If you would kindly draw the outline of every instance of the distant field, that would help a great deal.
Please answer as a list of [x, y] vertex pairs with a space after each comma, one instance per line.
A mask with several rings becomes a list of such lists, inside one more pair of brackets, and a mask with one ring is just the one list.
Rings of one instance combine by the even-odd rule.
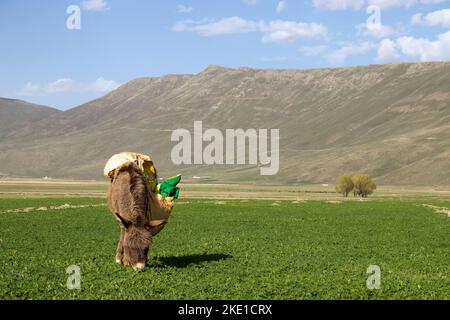
[[[181, 198], [223, 199], [257, 199], [280, 200], [348, 200], [353, 201], [353, 197], [345, 199], [334, 191], [334, 185], [290, 185], [244, 184], [222, 184], [182, 183]], [[13, 197], [11, 198], [24, 197], [104, 197], [108, 186], [107, 180], [103, 182], [91, 181], [49, 180], [0, 179], [0, 198]], [[419, 187], [379, 186], [377, 192], [368, 200], [391, 199], [400, 200], [431, 199], [450, 200], [450, 188], [440, 187]]]
[[[421, 198], [418, 190], [400, 192], [405, 200], [392, 200], [395, 194], [380, 193], [377, 198], [367, 201], [352, 200], [343, 202], [328, 199], [341, 199], [319, 187], [305, 187], [302, 192], [287, 187], [279, 196], [291, 195], [293, 200], [195, 199], [185, 196], [199, 191], [197, 186], [186, 186], [183, 199], [178, 201], [169, 225], [154, 241], [154, 245], [150, 252], [150, 265], [145, 272], [137, 273], [114, 263], [114, 255], [119, 231], [115, 221], [104, 204], [103, 194], [106, 185], [91, 185], [92, 191], [78, 183], [61, 189], [54, 185], [47, 185], [49, 192], [62, 192], [57, 196], [50, 197], [43, 194], [30, 196], [26, 192], [43, 191], [42, 185], [32, 183], [23, 195], [10, 193], [0, 198], [0, 299], [264, 299], [450, 299], [450, 219], [446, 214], [422, 205], [427, 204], [442, 208], [450, 208], [450, 200], [440, 196], [440, 191], [433, 191]], [[381, 290], [368, 290], [366, 285], [368, 265], [378, 265], [381, 269]], [[81, 268], [81, 290], [68, 290], [66, 268], [74, 264]], [[235, 186], [222, 186], [216, 192], [238, 197]], [[2, 194], [20, 187], [0, 184]], [[250, 186], [238, 186], [244, 195], [253, 192]], [[325, 199], [303, 201], [303, 197], [318, 198], [321, 194]], [[81, 194], [85, 191], [89, 196], [69, 196], [72, 192]], [[98, 193], [98, 197], [91, 197], [89, 192]]]

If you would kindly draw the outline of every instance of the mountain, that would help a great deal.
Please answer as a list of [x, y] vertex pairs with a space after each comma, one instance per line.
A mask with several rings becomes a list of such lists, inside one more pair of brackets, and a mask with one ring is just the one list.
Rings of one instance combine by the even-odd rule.
[[31, 127], [38, 121], [50, 116], [50, 115], [60, 113], [59, 110], [44, 106], [34, 104], [19, 100], [3, 98], [0, 98], [0, 141], [6, 141], [7, 138], [14, 136], [15, 132], [22, 129], [25, 127]]
[[[198, 75], [169, 75], [161, 77], [135, 79], [105, 96], [65, 112], [51, 112], [25, 124], [17, 126], [6, 135], [0, 135], [0, 171], [12, 176], [50, 177], [101, 179], [103, 165], [112, 154], [126, 150], [151, 154], [161, 175], [184, 173], [187, 177], [200, 176], [222, 181], [246, 181], [282, 183], [333, 183], [338, 175], [346, 173], [366, 172], [374, 176], [379, 183], [414, 185], [450, 185], [450, 62], [432, 62], [430, 63], [374, 65], [361, 67], [307, 70], [262, 70], [246, 68], [231, 69], [212, 65]], [[203, 129], [263, 128], [280, 130], [280, 170], [277, 176], [260, 176], [258, 166], [204, 165], [174, 166], [170, 158], [171, 149], [176, 143], [171, 141], [171, 132], [179, 127], [193, 131], [193, 122], [203, 120]]]

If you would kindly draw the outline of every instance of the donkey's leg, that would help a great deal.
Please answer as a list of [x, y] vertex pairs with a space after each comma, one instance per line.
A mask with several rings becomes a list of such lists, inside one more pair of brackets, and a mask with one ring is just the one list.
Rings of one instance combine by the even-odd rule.
[[118, 245], [116, 251], [115, 261], [119, 264], [122, 263], [123, 255], [123, 242], [125, 231], [123, 227], [120, 227], [120, 231], [121, 231]]

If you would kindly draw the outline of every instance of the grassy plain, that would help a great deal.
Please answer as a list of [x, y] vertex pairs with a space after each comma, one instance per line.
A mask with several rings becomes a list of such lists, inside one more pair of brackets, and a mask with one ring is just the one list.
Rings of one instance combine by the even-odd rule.
[[[0, 299], [374, 299], [450, 299], [450, 217], [424, 204], [450, 209], [450, 193], [443, 189], [425, 189], [381, 188], [375, 196], [366, 202], [351, 198], [344, 201], [327, 186], [288, 186], [216, 185], [185, 185], [169, 224], [163, 232], [155, 237], [148, 269], [138, 274], [113, 262], [119, 229], [104, 203], [105, 184], [94, 182], [64, 182], [11, 181], [0, 183]], [[366, 288], [367, 269], [371, 264], [381, 267], [381, 289], [371, 290]], [[81, 271], [81, 290], [69, 290], [66, 286], [68, 275], [65, 270], [71, 265], [78, 265]]]

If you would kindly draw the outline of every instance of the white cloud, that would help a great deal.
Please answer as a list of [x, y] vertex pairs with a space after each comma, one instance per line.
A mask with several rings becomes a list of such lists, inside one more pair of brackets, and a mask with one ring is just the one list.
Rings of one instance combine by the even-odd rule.
[[92, 83], [88, 85], [87, 90], [91, 90], [92, 92], [100, 94], [104, 94], [114, 90], [118, 88], [120, 85], [116, 82], [113, 80], [109, 80], [102, 78], [104, 77], [99, 77], [97, 80]]
[[364, 5], [365, 0], [313, 0], [313, 6], [317, 8], [328, 10], [357, 10], [361, 9]]
[[376, 5], [382, 8], [404, 7], [408, 8], [409, 7], [419, 4], [427, 5], [438, 4], [450, 1], [450, 0], [369, 0], [368, 3], [370, 5]]
[[30, 82], [29, 82], [25, 84], [23, 88], [20, 89], [17, 94], [20, 96], [37, 96], [40, 92], [40, 86], [32, 83]]
[[394, 32], [394, 30], [389, 26], [381, 24], [369, 23], [364, 23], [357, 26], [358, 34], [358, 35], [368, 37], [381, 38], [385, 38], [391, 36]]
[[313, 38], [328, 35], [327, 29], [323, 24], [296, 22], [292, 21], [276, 20], [266, 23], [263, 21], [256, 21], [246, 20], [235, 16], [220, 19], [216, 21], [204, 20], [199, 22], [188, 20], [177, 22], [172, 29], [176, 32], [194, 32], [204, 36], [213, 36], [242, 33], [258, 32], [263, 34], [262, 42], [293, 42], [300, 38]]
[[205, 20], [198, 22], [190, 20], [181, 21], [176, 23], [173, 27], [173, 31], [180, 32], [195, 32], [203, 36], [213, 36], [229, 34], [242, 33], [255, 32], [260, 29], [260, 23], [253, 21], [248, 21], [236, 16], [232, 17], [223, 18], [217, 21], [211, 21]]
[[438, 35], [436, 40], [432, 41], [427, 39], [422, 38], [408, 37], [402, 37], [396, 40], [396, 44], [399, 49], [406, 57], [421, 61], [450, 60], [450, 30], [448, 32]]
[[302, 53], [304, 56], [309, 57], [314, 57], [319, 56], [325, 53], [328, 48], [327, 46], [323, 45], [318, 45], [320, 46], [315, 46], [303, 47], [298, 49], [298, 52]]
[[53, 82], [45, 84], [36, 84], [29, 82], [20, 90], [18, 94], [22, 96], [39, 96], [39, 97], [52, 95], [57, 93], [69, 91], [73, 89], [75, 85], [74, 81], [69, 78], [62, 78]]
[[419, 2], [418, 0], [369, 0], [367, 5], [374, 5], [384, 9], [386, 8], [399, 7], [409, 7]]
[[378, 49], [377, 61], [381, 61], [392, 60], [399, 58], [400, 55], [397, 49], [396, 43], [393, 41], [389, 39], [385, 39], [383, 40], [382, 40]]
[[423, 14], [419, 13], [415, 14], [411, 17], [411, 24], [415, 25], [419, 25], [424, 24], [423, 18]]
[[287, 56], [275, 56], [273, 57], [265, 57], [261, 58], [261, 61], [266, 62], [280, 62], [285, 61], [289, 59]]
[[340, 64], [345, 63], [349, 56], [362, 55], [367, 53], [374, 49], [374, 45], [369, 42], [361, 42], [363, 43], [349, 44], [344, 46], [339, 49], [332, 52], [326, 55], [326, 59], [333, 64]]
[[411, 23], [415, 25], [440, 26], [446, 28], [450, 28], [450, 9], [442, 9], [444, 10], [440, 10], [429, 13], [424, 16], [424, 15], [420, 13], [413, 15], [411, 19]]
[[180, 4], [181, 5], [178, 5], [176, 9], [178, 13], [189, 13], [193, 11], [193, 7]]
[[312, 0], [312, 5], [317, 8], [328, 10], [359, 10], [370, 5], [374, 5], [378, 6], [383, 9], [389, 8], [400, 7], [410, 7], [414, 5], [421, 4], [437, 4], [446, 2], [450, 1], [450, 0]]
[[17, 92], [17, 95], [23, 97], [40, 97], [40, 98], [53, 96], [59, 94], [69, 93], [102, 95], [118, 88], [119, 84], [113, 80], [107, 80], [100, 76], [98, 79], [91, 83], [85, 83], [77, 82], [70, 78], [62, 78], [50, 83], [38, 84], [29, 82]]
[[425, 5], [434, 4], [438, 4], [450, 1], [448, 0], [369, 0], [368, 3], [370, 5], [377, 5], [382, 8], [403, 7], [410, 7], [414, 5], [421, 4]]
[[328, 34], [328, 30], [324, 25], [316, 23], [308, 23], [288, 21], [278, 20], [270, 21], [267, 26], [265, 24], [262, 30], [264, 34], [262, 38], [263, 42], [293, 42], [301, 38], [313, 38], [326, 36]]
[[83, 10], [90, 11], [101, 11], [108, 10], [109, 8], [105, 0], [83, 0], [82, 2], [82, 6]]
[[386, 39], [381, 42], [378, 51], [378, 60], [385, 60], [397, 58], [401, 55], [411, 60], [424, 62], [429, 61], [450, 60], [450, 30], [448, 32], [438, 35], [435, 40], [431, 40], [423, 38], [418, 38], [409, 36], [401, 37], [393, 41], [389, 39]]
[[287, 8], [287, 4], [286, 1], [279, 1], [277, 6], [276, 8], [276, 12], [280, 14], [281, 13]]

